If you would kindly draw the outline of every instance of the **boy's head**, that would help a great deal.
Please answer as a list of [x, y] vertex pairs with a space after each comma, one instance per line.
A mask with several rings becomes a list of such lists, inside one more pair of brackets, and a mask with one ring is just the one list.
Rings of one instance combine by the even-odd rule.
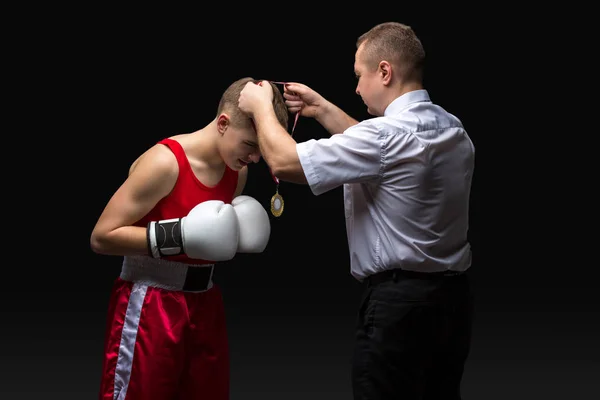
[[[258, 83], [262, 81], [247, 77], [233, 82], [225, 91], [221, 97], [217, 111], [217, 126], [222, 135], [219, 146], [219, 150], [224, 161], [231, 169], [238, 170], [251, 162], [258, 162], [261, 156], [256, 131], [250, 117], [239, 109], [238, 105], [239, 95], [248, 82]], [[270, 83], [273, 90], [273, 106], [277, 119], [287, 131], [289, 114], [282, 93], [275, 84]]]

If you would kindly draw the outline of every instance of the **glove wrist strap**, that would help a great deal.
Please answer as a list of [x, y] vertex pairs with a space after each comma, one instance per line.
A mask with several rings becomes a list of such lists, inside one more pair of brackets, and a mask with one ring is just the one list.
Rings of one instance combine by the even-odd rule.
[[159, 258], [167, 256], [172, 256], [184, 254], [181, 229], [181, 218], [170, 219], [150, 222], [147, 227], [147, 239], [150, 257]]

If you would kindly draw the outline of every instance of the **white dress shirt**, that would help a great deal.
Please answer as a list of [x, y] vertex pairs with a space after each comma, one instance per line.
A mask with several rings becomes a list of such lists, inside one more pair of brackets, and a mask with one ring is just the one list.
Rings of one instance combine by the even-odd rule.
[[426, 90], [417, 90], [405, 94], [394, 100], [386, 109], [383, 116], [366, 120], [326, 139], [312, 139], [297, 144], [297, 152], [311, 191], [318, 195], [343, 185], [345, 214], [352, 275], [360, 281], [371, 274], [393, 268], [425, 272], [463, 271], [471, 266], [471, 248], [467, 239], [470, 190], [474, 166], [474, 146], [458, 118], [432, 103]]

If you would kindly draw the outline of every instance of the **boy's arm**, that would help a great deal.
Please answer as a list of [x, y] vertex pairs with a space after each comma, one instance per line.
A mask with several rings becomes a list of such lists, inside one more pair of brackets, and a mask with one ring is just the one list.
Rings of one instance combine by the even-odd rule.
[[93, 251], [100, 254], [113, 255], [148, 255], [147, 227], [138, 227], [132, 225], [142, 218], [164, 197], [168, 195], [174, 186], [178, 175], [178, 165], [173, 153], [166, 147], [162, 145], [155, 145], [134, 162], [130, 170], [130, 175], [111, 197], [93, 229], [90, 240], [90, 244]]

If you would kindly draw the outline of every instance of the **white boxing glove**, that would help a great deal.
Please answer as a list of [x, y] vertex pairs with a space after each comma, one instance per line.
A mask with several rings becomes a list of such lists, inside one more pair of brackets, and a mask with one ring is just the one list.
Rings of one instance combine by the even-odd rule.
[[232, 206], [221, 201], [215, 200], [209, 200], [196, 205], [186, 217], [148, 223], [148, 242], [151, 255], [156, 258], [185, 254], [190, 258], [211, 261], [224, 261], [232, 259], [237, 252], [239, 237], [239, 229], [238, 220]]
[[233, 199], [232, 204], [234, 210], [236, 214], [239, 225], [239, 240], [237, 252], [242, 253], [259, 253], [265, 250], [269, 240], [271, 228], [268, 214], [261, 204], [251, 196], [241, 195]]

